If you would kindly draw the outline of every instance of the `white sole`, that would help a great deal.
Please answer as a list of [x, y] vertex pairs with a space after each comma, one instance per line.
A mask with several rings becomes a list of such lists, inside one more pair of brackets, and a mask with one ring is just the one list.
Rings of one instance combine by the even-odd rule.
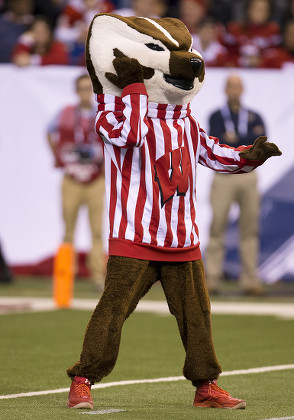
[[69, 408], [78, 409], [84, 408], [93, 410], [93, 405], [89, 404], [91, 403], [86, 402], [82, 402], [73, 406], [68, 405]]

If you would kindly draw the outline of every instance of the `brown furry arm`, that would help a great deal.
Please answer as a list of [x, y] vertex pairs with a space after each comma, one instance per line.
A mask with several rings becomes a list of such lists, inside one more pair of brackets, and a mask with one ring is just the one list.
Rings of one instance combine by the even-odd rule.
[[267, 142], [267, 137], [265, 136], [261, 136], [256, 139], [254, 143], [249, 149], [243, 150], [243, 151], [239, 153], [240, 157], [250, 160], [256, 160], [265, 161], [269, 158], [273, 156], [280, 156], [282, 153], [277, 146], [273, 143]]
[[114, 53], [116, 57], [113, 61], [113, 65], [116, 72], [116, 74], [108, 72], [105, 75], [108, 80], [116, 86], [122, 89], [129, 85], [133, 83], [143, 83], [144, 79], [143, 74], [143, 69], [138, 60], [128, 57], [122, 54], [119, 50], [115, 49]]

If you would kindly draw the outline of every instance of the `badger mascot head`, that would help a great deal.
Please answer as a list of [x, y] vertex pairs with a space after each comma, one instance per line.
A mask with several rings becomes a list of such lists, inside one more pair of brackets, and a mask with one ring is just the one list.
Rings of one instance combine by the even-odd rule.
[[149, 101], [166, 104], [188, 104], [200, 89], [204, 80], [204, 63], [200, 53], [192, 48], [192, 37], [184, 24], [177, 19], [170, 18], [154, 19], [135, 17], [124, 17], [112, 14], [98, 14], [94, 18], [89, 29], [86, 50], [86, 57], [87, 67], [92, 80], [94, 92], [98, 94], [110, 94], [121, 97], [122, 88], [127, 86], [129, 77], [132, 82], [136, 73], [139, 81], [144, 81], [149, 97]]

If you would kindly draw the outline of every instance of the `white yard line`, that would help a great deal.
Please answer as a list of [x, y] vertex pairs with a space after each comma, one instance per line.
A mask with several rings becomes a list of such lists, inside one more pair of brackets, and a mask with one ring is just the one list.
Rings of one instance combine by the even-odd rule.
[[[136, 380], [132, 380], [113, 382], [100, 383], [92, 386], [92, 389], [100, 389], [117, 386], [122, 386], [138, 384], [158, 383], [165, 382], [172, 382], [176, 381], [187, 380], [182, 376], [177, 376], [175, 377], [169, 377], [149, 379]], [[286, 365], [280, 365], [263, 367], [240, 370], [226, 371], [221, 374], [222, 377], [227, 376], [264, 373], [268, 372], [288, 370], [294, 369], [294, 364], [288, 364]], [[63, 388], [52, 390], [39, 391], [23, 393], [15, 394], [4, 395], [0, 395], [0, 400], [7, 399], [44, 395], [60, 393], [64, 393], [69, 391], [69, 387]]]
[[[285, 319], [294, 319], [294, 303], [242, 302], [211, 302], [212, 314], [253, 315], [261, 315], [276, 316]], [[0, 297], [0, 314], [14, 313], [33, 311], [31, 312], [47, 311], [56, 309], [53, 299], [49, 298], [12, 297]], [[143, 312], [147, 312], [165, 315], [169, 314], [167, 303], [164, 301], [141, 300], [138, 305], [136, 311]], [[82, 310], [93, 310], [97, 304], [97, 300], [93, 299], [73, 299], [72, 308]]]
[[106, 410], [91, 411], [83, 412], [78, 413], [81, 414], [85, 414], [96, 415], [96, 414], [100, 415], [112, 413], [119, 412], [127, 411], [126, 410], [120, 409], [104, 409]]
[[287, 420], [294, 419], [294, 416], [289, 416], [291, 417], [280, 417], [276, 418], [264, 419], [265, 420]]

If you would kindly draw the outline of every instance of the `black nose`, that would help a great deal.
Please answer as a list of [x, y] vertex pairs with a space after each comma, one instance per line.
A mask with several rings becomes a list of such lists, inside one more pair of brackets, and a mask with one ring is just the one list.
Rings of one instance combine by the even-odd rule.
[[202, 67], [203, 63], [201, 59], [199, 58], [194, 57], [190, 59], [190, 60], [193, 70], [195, 74], [195, 76], [198, 76], [200, 74]]

